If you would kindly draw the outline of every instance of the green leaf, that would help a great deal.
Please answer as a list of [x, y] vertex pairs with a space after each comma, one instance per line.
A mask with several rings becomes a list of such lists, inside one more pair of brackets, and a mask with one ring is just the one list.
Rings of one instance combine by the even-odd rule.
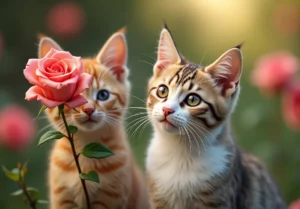
[[77, 132], [78, 128], [76, 126], [70, 125], [69, 124], [68, 128], [71, 134], [75, 134]]
[[[29, 188], [26, 188], [27, 192], [29, 193], [37, 199], [40, 197], [40, 192], [36, 189], [31, 187], [27, 187]], [[10, 194], [13, 196], [18, 196], [23, 194], [23, 190], [21, 189], [18, 190]]]
[[80, 178], [84, 180], [87, 180], [99, 183], [99, 177], [96, 171], [90, 171], [87, 173], [82, 173], [80, 174]]
[[20, 189], [16, 191], [10, 194], [13, 196], [18, 196], [23, 194], [23, 190]]
[[35, 197], [35, 199], [39, 199], [40, 197], [40, 191], [38, 189], [31, 187], [27, 187], [26, 189], [31, 195]]
[[81, 154], [89, 158], [95, 158], [99, 159], [108, 157], [112, 155], [114, 155], [114, 153], [108, 149], [108, 148], [104, 146], [99, 143], [90, 143], [85, 146], [81, 152]]
[[48, 107], [44, 105], [40, 108], [40, 109], [38, 113], [38, 115], [33, 119], [37, 119], [42, 112]]
[[44, 143], [50, 140], [54, 140], [63, 138], [64, 137], [66, 136], [60, 132], [56, 131], [49, 131], [47, 132], [43, 135], [42, 136], [39, 141], [38, 146], [39, 146]]
[[4, 172], [7, 177], [12, 180], [16, 182], [19, 181], [20, 177], [19, 173], [19, 169], [17, 168], [16, 168], [11, 171], [10, 171], [4, 166], [2, 166]]
[[42, 204], [47, 204], [50, 203], [46, 200], [37, 200], [37, 203]]
[[58, 108], [59, 112], [58, 110], [58, 116], [59, 118], [64, 109], [64, 105], [62, 104], [63, 105], [59, 105]]

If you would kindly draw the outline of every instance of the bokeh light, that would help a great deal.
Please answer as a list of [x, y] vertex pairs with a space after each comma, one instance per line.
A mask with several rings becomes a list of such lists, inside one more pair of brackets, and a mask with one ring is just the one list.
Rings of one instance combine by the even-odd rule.
[[47, 26], [52, 33], [57, 36], [62, 37], [69, 37], [76, 36], [80, 34], [84, 28], [85, 22], [85, 14], [81, 6], [75, 3], [71, 2], [62, 2], [64, 3], [59, 3], [53, 6], [49, 11], [46, 18], [46, 22]]

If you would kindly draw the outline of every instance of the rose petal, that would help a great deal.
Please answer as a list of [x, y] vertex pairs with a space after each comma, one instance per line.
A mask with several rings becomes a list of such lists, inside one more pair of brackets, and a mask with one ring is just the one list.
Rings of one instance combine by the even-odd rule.
[[43, 89], [38, 86], [34, 86], [30, 88], [26, 93], [25, 99], [29, 101], [35, 100], [39, 101], [46, 106], [50, 108], [52, 108], [64, 103], [64, 100], [63, 102], [59, 101], [53, 101], [48, 99], [44, 97], [42, 90]]
[[47, 78], [53, 74], [54, 73], [50, 71], [52, 70], [49, 70], [53, 64], [57, 63], [57, 60], [50, 58], [44, 59], [46, 58], [39, 60], [38, 65], [38, 69], [36, 73], [38, 76], [42, 77]]
[[78, 81], [79, 76], [73, 76], [75, 77], [65, 80], [67, 81], [61, 82], [57, 82], [53, 80], [49, 80], [48, 78], [44, 79], [46, 78], [40, 78], [40, 83], [41, 83], [43, 87], [47, 86], [51, 88], [60, 89], [65, 86], [72, 84], [76, 85], [76, 84]]
[[58, 60], [67, 59], [73, 59], [73, 57], [69, 52], [65, 51], [57, 51], [50, 57]]
[[38, 61], [40, 60], [36, 59], [29, 59], [27, 64], [26, 67], [23, 72], [25, 77], [29, 82], [30, 83], [34, 85], [40, 85], [39, 81], [38, 80], [38, 75], [37, 77], [36, 72], [38, 68]]
[[66, 74], [66, 71], [68, 67], [67, 63], [63, 60], [61, 60], [56, 64], [59, 64], [64, 70]]
[[71, 109], [75, 108], [84, 104], [88, 102], [85, 97], [81, 95], [78, 95], [73, 98], [72, 99], [72, 100], [65, 103], [66, 106]]
[[87, 73], [83, 73], [81, 74], [80, 75], [77, 83], [77, 87], [76, 90], [74, 94], [75, 96], [78, 95], [84, 91], [82, 90], [89, 88], [90, 84], [91, 84], [92, 80], [93, 77], [89, 74]]
[[[67, 72], [72, 73], [77, 70], [78, 70], [79, 65], [78, 67], [77, 62], [75, 59], [63, 59], [63, 61], [67, 64], [68, 68], [67, 66]], [[78, 74], [78, 72], [75, 73]]]
[[77, 66], [77, 68], [80, 74], [81, 73], [83, 72], [83, 64], [81, 58], [82, 57], [72, 57], [76, 60]]

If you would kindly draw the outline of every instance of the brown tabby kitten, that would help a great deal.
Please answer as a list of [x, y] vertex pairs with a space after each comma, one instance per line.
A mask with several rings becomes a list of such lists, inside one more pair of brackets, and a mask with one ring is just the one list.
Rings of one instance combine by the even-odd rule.
[[212, 64], [206, 67], [186, 61], [177, 50], [168, 29], [164, 28], [161, 33], [157, 61], [154, 67], [154, 74], [149, 83], [147, 104], [149, 116], [154, 129], [154, 135], [148, 148], [147, 167], [152, 208], [159, 209], [284, 209], [285, 205], [277, 186], [266, 169], [257, 158], [240, 150], [236, 144], [230, 126], [230, 116], [235, 107], [238, 98], [240, 87], [239, 83], [242, 69], [242, 58], [240, 46], [230, 49]]
[[[90, 89], [85, 90], [83, 94], [89, 102], [75, 109], [79, 112], [69, 109], [65, 109], [67, 120], [69, 124], [73, 124], [78, 127], [78, 131], [75, 135], [74, 141], [77, 152], [80, 152], [85, 145], [92, 142], [99, 142], [105, 145], [116, 154], [104, 159], [92, 159], [79, 155], [79, 162], [84, 173], [93, 170], [97, 171], [100, 179], [100, 184], [90, 181], [86, 181], [92, 209], [149, 209], [148, 202], [147, 189], [142, 176], [141, 172], [137, 166], [126, 138], [123, 121], [129, 101], [130, 84], [128, 80], [127, 57], [127, 46], [124, 31], [119, 31], [111, 36], [95, 58], [83, 58], [83, 65], [84, 71], [92, 75], [93, 79]], [[49, 181], [50, 189], [50, 209], [71, 209], [77, 207], [85, 207], [86, 202], [79, 176], [68, 140], [65, 138], [56, 141], [50, 157]], [[44, 57], [51, 48], [58, 50], [63, 50], [52, 39], [45, 37], [41, 39], [39, 47], [39, 57]], [[58, 109], [46, 109], [47, 116], [56, 129], [64, 132], [64, 128], [62, 118], [58, 118]]]

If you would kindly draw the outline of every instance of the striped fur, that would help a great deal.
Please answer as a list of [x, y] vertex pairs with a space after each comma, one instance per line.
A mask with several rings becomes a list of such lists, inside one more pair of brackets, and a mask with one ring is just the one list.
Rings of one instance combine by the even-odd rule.
[[[100, 179], [100, 184], [88, 181], [86, 182], [91, 203], [91, 209], [148, 209], [148, 198], [146, 186], [144, 182], [142, 173], [136, 165], [132, 152], [127, 141], [123, 123], [129, 101], [130, 84], [128, 80], [128, 71], [126, 67], [127, 53], [125, 36], [123, 31], [119, 31], [110, 38], [99, 53], [95, 58], [82, 58], [84, 71], [92, 75], [93, 79], [91, 87], [82, 93], [89, 102], [73, 110], [65, 108], [66, 117], [69, 124], [77, 125], [78, 131], [74, 137], [75, 148], [78, 153], [85, 145], [92, 142], [99, 142], [105, 145], [114, 152], [114, 155], [104, 159], [89, 159], [81, 155], [79, 157], [79, 162], [84, 173], [93, 170], [97, 171]], [[82, 206], [85, 207], [86, 202], [76, 166], [73, 157], [70, 145], [67, 139], [56, 140], [50, 156], [49, 176], [50, 196], [50, 209], [69, 209]], [[65, 132], [62, 119], [58, 117], [58, 109], [46, 109], [47, 116], [56, 129]], [[43, 56], [51, 47], [58, 48], [57, 44], [49, 38], [41, 39], [40, 48], [40, 56]], [[102, 89], [107, 90], [110, 95], [108, 99], [104, 101], [97, 100], [97, 93]], [[89, 116], [92, 121], [88, 121], [89, 117], [85, 112], [86, 108], [94, 108], [94, 112]]]
[[[240, 47], [235, 47], [227, 51], [214, 63], [206, 67], [190, 63], [184, 59], [178, 52], [169, 31], [166, 27], [161, 34], [158, 52], [158, 59], [154, 69], [154, 76], [149, 80], [148, 93], [148, 113], [154, 129], [153, 137], [148, 148], [147, 161], [148, 184], [151, 198], [151, 205], [153, 209], [282, 209], [286, 208], [281, 196], [279, 189], [264, 165], [255, 157], [243, 151], [236, 144], [230, 126], [230, 116], [236, 105], [240, 89], [239, 82], [242, 66], [242, 60]], [[192, 95], [196, 95], [200, 102], [195, 106], [189, 106], [188, 99]], [[160, 95], [164, 95], [168, 88], [168, 95], [164, 98]], [[163, 93], [158, 92], [163, 88]]]

